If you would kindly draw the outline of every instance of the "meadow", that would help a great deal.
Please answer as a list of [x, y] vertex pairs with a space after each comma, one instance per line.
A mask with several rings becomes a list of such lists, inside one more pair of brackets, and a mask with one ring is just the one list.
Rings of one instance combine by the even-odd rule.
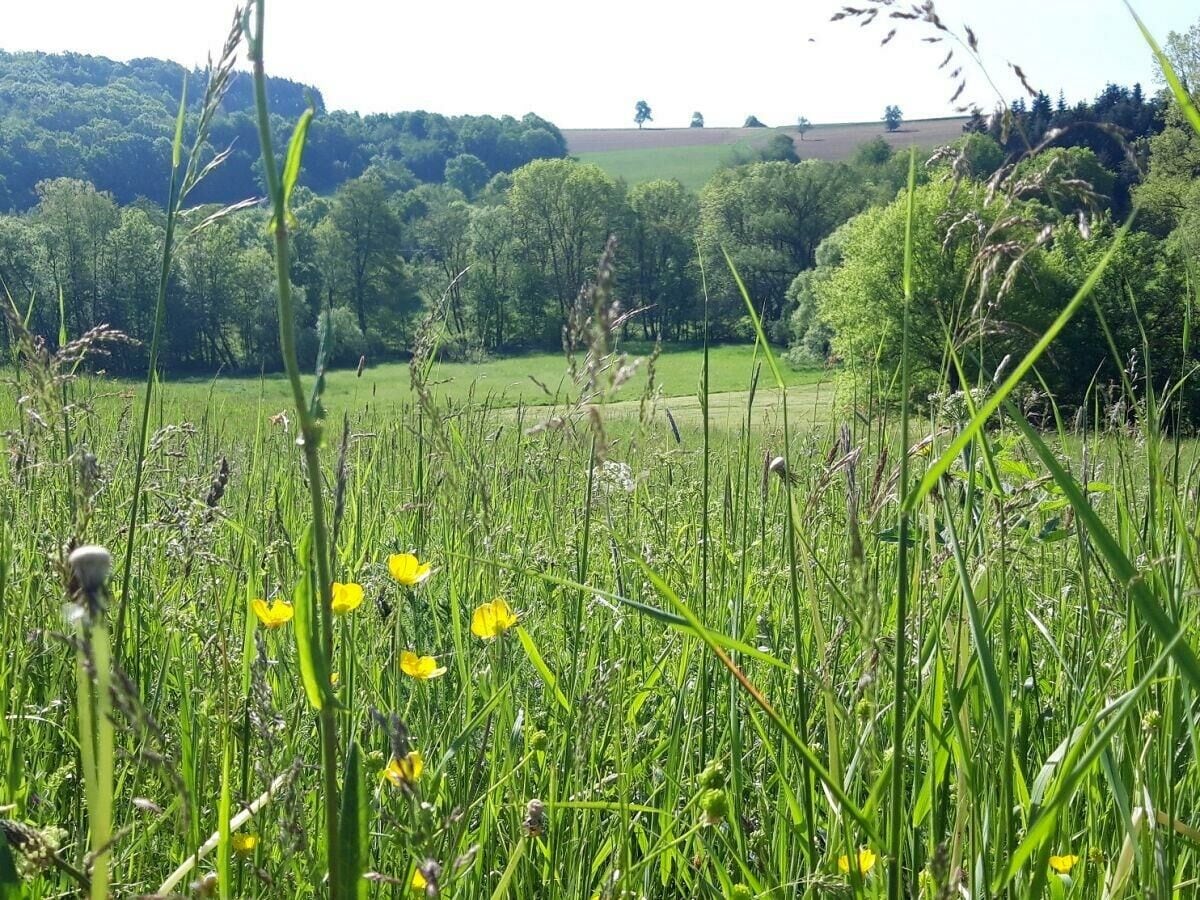
[[[470, 400], [496, 408], [566, 404], [578, 396], [568, 363], [561, 352], [492, 358], [479, 362], [438, 362], [429, 370], [428, 389], [440, 402], [458, 404]], [[324, 402], [332, 410], [364, 408], [398, 408], [415, 402], [409, 365], [401, 363], [388, 363], [366, 367], [360, 376], [356, 369], [330, 370], [325, 377]], [[697, 395], [704, 358], [703, 349], [666, 348], [655, 358], [653, 346], [632, 341], [621, 348], [631, 361], [636, 361], [644, 376], [608, 398], [610, 402], [639, 400], [648, 385], [664, 400]], [[275, 374], [258, 377], [227, 377], [183, 379], [174, 383], [169, 397], [176, 402], [195, 405], [210, 399], [219, 405], [258, 403], [277, 408], [289, 403], [288, 384], [285, 375]], [[752, 344], [714, 346], [709, 349], [709, 393], [718, 394], [747, 390], [753, 369], [764, 359]], [[785, 368], [787, 386], [815, 384], [832, 376], [818, 369]]]
[[[833, 374], [784, 366], [729, 255], [724, 257], [757, 340], [753, 346], [708, 346], [708, 297], [701, 307], [703, 344], [638, 364], [622, 345], [612, 240], [565, 321], [575, 357], [526, 357], [476, 365], [438, 363], [444, 310], [427, 310], [407, 364], [307, 375], [298, 364], [291, 227], [310, 111], [276, 148], [265, 87], [263, 0], [235, 23], [193, 130], [180, 103], [147, 379], [137, 384], [95, 374], [123, 336], [102, 325], [71, 336], [61, 304], [58, 341], [43, 341], [10, 302], [0, 501], [0, 897], [459, 898], [1122, 897], [1193, 897], [1200, 844], [1196, 627], [1200, 460], [1186, 425], [1190, 363], [1160, 389], [1149, 337], [1127, 362], [1101, 319], [1119, 374], [1067, 410], [1043, 390], [1039, 365], [1091, 298], [1131, 226], [1118, 229], [1064, 307], [1024, 352], [968, 378], [962, 342], [946, 327], [936, 392], [917, 397], [921, 269], [941, 259], [915, 253], [917, 157], [899, 199], [896, 366], [849, 361]], [[243, 40], [253, 72], [283, 377], [176, 381], [159, 374], [175, 228], [208, 164], [205, 129]], [[1180, 110], [1200, 133], [1200, 114], [1159, 54]]]
[[887, 132], [881, 123], [814, 124], [802, 141], [794, 128], [722, 128], [564, 129], [569, 152], [584, 162], [594, 163], [614, 178], [621, 178], [631, 185], [658, 179], [677, 179], [689, 190], [699, 191], [719, 168], [731, 164], [739, 152], [744, 154], [761, 146], [772, 134], [781, 133], [791, 136], [798, 158], [837, 161], [849, 160], [857, 149], [870, 140], [881, 137], [897, 150], [913, 146], [932, 147], [953, 141], [962, 134], [963, 118], [907, 121], [897, 132]]
[[[898, 577], [899, 464], [908, 459], [915, 482], [939, 456], [916, 420], [911, 454], [887, 413], [860, 419], [830, 392], [818, 424], [798, 424], [814, 386], [772, 383], [770, 362], [723, 427], [699, 413], [672, 432], [661, 409], [641, 419], [630, 400], [502, 411], [476, 391], [422, 403], [339, 391], [332, 377], [325, 446], [334, 581], [354, 588], [334, 616], [329, 701], [352, 749], [344, 783], [361, 804], [363, 871], [371, 896], [515, 897], [884, 895], [895, 778], [900, 777], [904, 893], [911, 895], [1091, 896], [1136, 885], [1190, 883], [1196, 783], [1184, 677], [1159, 640], [1136, 585], [1191, 623], [1196, 473], [1192, 446], [1153, 431], [1087, 429], [1066, 435], [1048, 460], [1013, 423], [979, 432], [915, 508], [908, 537], [907, 614]], [[133, 476], [137, 398], [24, 365], [6, 413], [1, 584], [5, 817], [41, 828], [13, 842], [19, 859], [49, 862], [23, 896], [50, 897], [72, 891], [73, 876], [54, 859], [83, 870], [92, 800], [81, 784], [77, 684], [71, 606], [81, 583], [61, 554], [85, 536], [118, 556], [106, 603], [113, 625], [111, 866], [113, 895], [321, 896], [324, 865], [317, 728], [299, 639], [310, 497], [294, 426], [270, 420], [279, 399], [261, 383], [163, 384], [152, 418], [133, 570], [121, 570]], [[721, 348], [721, 387], [754, 380], [755, 360], [747, 348]], [[903, 718], [896, 722], [896, 623], [903, 615]], [[1115, 560], [1139, 560], [1133, 581]], [[679, 357], [703, 371], [703, 352]], [[644, 371], [625, 390], [645, 389]]]

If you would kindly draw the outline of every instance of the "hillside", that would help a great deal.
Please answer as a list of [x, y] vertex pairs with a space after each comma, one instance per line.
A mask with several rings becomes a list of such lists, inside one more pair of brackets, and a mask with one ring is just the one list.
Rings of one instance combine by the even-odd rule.
[[692, 189], [698, 190], [718, 168], [741, 148], [753, 148], [763, 144], [772, 134], [783, 133], [791, 136], [800, 159], [844, 160], [859, 146], [875, 137], [882, 137], [895, 147], [903, 148], [914, 145], [932, 148], [961, 137], [965, 117], [906, 121], [899, 131], [888, 133], [880, 122], [817, 125], [801, 139], [793, 128], [680, 128], [564, 129], [562, 133], [572, 155], [596, 164], [615, 177], [621, 177], [631, 184], [656, 178], [676, 178]]
[[[24, 210], [36, 204], [38, 182], [64, 176], [88, 181], [123, 204], [143, 196], [162, 203], [179, 96], [186, 79], [190, 107], [196, 110], [204, 94], [206, 74], [169, 61], [149, 58], [123, 62], [83, 54], [0, 53], [0, 210]], [[442, 181], [451, 160], [477, 183], [538, 158], [564, 156], [567, 147], [557, 127], [538, 116], [447, 116], [421, 111], [367, 116], [341, 111], [326, 112], [318, 88], [275, 77], [268, 84], [273, 126], [282, 144], [293, 123], [311, 101], [319, 114], [310, 129], [304, 163], [303, 184], [323, 194], [376, 165], [385, 170], [389, 183], [399, 187]], [[229, 157], [193, 196], [194, 202], [234, 202], [262, 191], [256, 169], [258, 139], [248, 75], [236, 73], [213, 125], [210, 141], [214, 150], [230, 148]]]

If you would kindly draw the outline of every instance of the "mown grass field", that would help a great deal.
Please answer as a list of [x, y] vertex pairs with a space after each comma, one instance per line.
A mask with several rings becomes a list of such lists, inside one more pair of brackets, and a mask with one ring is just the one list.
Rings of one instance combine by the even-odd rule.
[[[621, 149], [575, 153], [581, 161], [596, 164], [613, 178], [621, 178], [631, 185], [658, 179], [676, 179], [690, 190], [698, 192], [717, 170], [730, 159], [736, 144], [710, 144], [691, 146], [667, 146], [644, 149]], [[744, 147], [753, 147], [751, 143], [743, 143]]]
[[908, 121], [898, 132], [888, 133], [880, 123], [858, 123], [817, 125], [800, 140], [794, 128], [730, 129], [654, 129], [564, 130], [570, 153], [583, 161], [595, 163], [612, 176], [624, 178], [630, 185], [659, 178], [677, 179], [690, 189], [698, 191], [719, 168], [731, 160], [736, 149], [758, 147], [777, 131], [791, 136], [800, 159], [846, 160], [860, 145], [876, 137], [882, 137], [898, 150], [915, 145], [929, 150], [961, 137], [963, 118]]
[[[521, 406], [563, 406], [578, 398], [580, 391], [572, 380], [567, 360], [561, 352], [492, 359], [482, 363], [436, 363], [429, 376], [430, 392], [440, 402], [462, 405], [469, 401], [501, 410]], [[187, 379], [171, 383], [165, 401], [191, 413], [208, 404], [222, 415], [256, 406], [274, 413], [291, 403], [286, 379], [281, 373], [260, 377]], [[329, 371], [323, 401], [332, 413], [374, 411], [393, 413], [415, 402], [409, 365], [401, 362], [368, 367], [360, 378], [354, 369]], [[694, 409], [704, 351], [696, 349], [667, 350], [653, 362], [653, 394], [670, 401], [671, 408]], [[764, 363], [751, 344], [711, 347], [709, 391], [715, 395], [748, 391], [754, 368]], [[629, 352], [628, 361], [641, 360], [638, 376], [608, 398], [612, 402], [628, 401], [637, 405], [650, 387], [650, 348], [635, 345], [642, 353]], [[816, 385], [832, 375], [815, 369], [797, 370], [784, 366], [788, 386]], [[131, 392], [141, 386], [129, 385]], [[111, 393], [112, 384], [103, 389]]]

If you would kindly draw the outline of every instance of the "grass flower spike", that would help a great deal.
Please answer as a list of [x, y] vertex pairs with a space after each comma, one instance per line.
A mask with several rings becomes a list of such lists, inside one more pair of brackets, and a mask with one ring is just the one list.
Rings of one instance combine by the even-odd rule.
[[483, 640], [492, 640], [505, 632], [517, 622], [517, 616], [503, 598], [497, 597], [490, 602], [482, 604], [473, 613], [471, 623], [471, 632]]
[[413, 651], [407, 650], [402, 652], [400, 666], [402, 671], [409, 676], [421, 680], [427, 680], [439, 677], [447, 671], [446, 666], [438, 666], [436, 658], [432, 656], [419, 656]]
[[276, 629], [291, 621], [294, 615], [294, 609], [290, 602], [279, 599], [274, 600], [269, 603], [263, 599], [257, 598], [252, 601], [251, 607], [259, 620], [267, 629]]
[[424, 766], [422, 754], [417, 749], [407, 753], [402, 759], [392, 758], [383, 773], [384, 777], [395, 786], [400, 787], [413, 785], [420, 779]]
[[[876, 864], [878, 857], [870, 848], [861, 848], [857, 855], [857, 865], [859, 874], [864, 876], [868, 874]], [[850, 871], [850, 858], [846, 855], [841, 855], [838, 860], [838, 867], [841, 872], [848, 874]]]
[[420, 585], [431, 576], [433, 571], [430, 563], [421, 563], [415, 555], [406, 553], [389, 555], [388, 560], [388, 569], [393, 578], [402, 585], [409, 587], [414, 587]]
[[364, 593], [361, 585], [353, 582], [348, 583], [332, 582], [332, 611], [338, 615], [345, 615], [357, 609], [363, 603]]
[[1050, 868], [1056, 873], [1062, 875], [1070, 874], [1070, 872], [1079, 861], [1080, 857], [1072, 854], [1054, 855], [1050, 856], [1049, 861]]

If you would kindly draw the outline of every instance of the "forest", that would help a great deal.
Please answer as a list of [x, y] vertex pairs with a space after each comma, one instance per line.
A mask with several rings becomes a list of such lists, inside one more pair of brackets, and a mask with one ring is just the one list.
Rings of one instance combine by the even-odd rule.
[[[697, 195], [664, 178], [630, 186], [568, 156], [559, 129], [537, 117], [451, 119], [423, 112], [366, 117], [322, 110], [320, 92], [289, 81], [271, 81], [272, 127], [286, 136], [289, 120], [310, 103], [316, 108], [294, 206], [296, 255], [292, 271], [301, 359], [312, 366], [322, 337], [333, 366], [408, 358], [418, 326], [433, 311], [442, 325], [438, 348], [445, 359], [470, 360], [560, 346], [569, 309], [611, 235], [616, 236], [615, 285], [626, 313], [624, 337], [677, 344], [698, 340], [705, 313], [713, 340], [752, 339], [752, 324], [721, 256], [728, 252], [775, 343], [790, 345], [795, 364], [849, 368], [893, 349], [897, 311], [895, 242], [909, 160], [877, 138], [841, 162], [790, 159], [773, 139], [752, 157], [733, 158]], [[983, 327], [995, 337], [966, 364], [976, 372], [1028, 347], [1137, 202], [1138, 222], [1095, 295], [1113, 333], [1126, 343], [1145, 329], [1161, 379], [1179, 371], [1183, 329], [1180, 255], [1195, 237], [1196, 140], [1161, 93], [1109, 84], [1093, 100], [1074, 104], [1037, 90], [989, 118], [976, 110], [959, 142], [922, 153], [918, 175], [921, 251], [929, 254], [926, 381], [945, 375], [937, 351], [944, 335]], [[35, 333], [75, 335], [103, 323], [131, 337], [104, 362], [113, 373], [136, 373], [145, 368], [164, 225], [157, 158], [167, 152], [182, 67], [151, 60], [119, 64], [93, 57], [22, 54], [0, 56], [0, 156], [19, 161], [3, 166], [12, 213], [0, 218], [0, 279]], [[251, 372], [276, 368], [275, 284], [263, 203], [221, 211], [255, 195], [254, 125], [247, 79], [236, 74], [211, 127], [210, 145], [233, 149], [198, 187], [170, 282], [163, 362], [176, 373]], [[1090, 311], [1060, 341], [1044, 375], [1065, 400], [1116, 374]], [[989, 183], [1019, 167], [1020, 180], [1005, 205], [992, 202]], [[976, 278], [961, 264], [991, 251], [988, 277]], [[143, 142], [147, 156], [99, 138], [109, 132]], [[1183, 34], [1171, 46], [1187, 79], [1189, 37]], [[1131, 278], [1140, 291], [1136, 308], [1124, 301]]]
[[[162, 205], [177, 111], [183, 97], [194, 112], [204, 96], [207, 72], [154, 58], [123, 63], [84, 54], [0, 53], [0, 210], [25, 210], [39, 203], [38, 183], [63, 176], [88, 182], [123, 206], [143, 198]], [[465, 187], [538, 158], [565, 156], [566, 144], [557, 127], [539, 117], [447, 116], [421, 111], [362, 116], [344, 111], [326, 111], [319, 89], [278, 77], [269, 79], [272, 128], [284, 136], [307, 107], [318, 112], [308, 136], [304, 182], [317, 193], [329, 193], [373, 166], [386, 170], [397, 185], [448, 180]], [[257, 135], [250, 75], [235, 71], [206, 139], [224, 158], [197, 189], [193, 202], [231, 203], [261, 194], [261, 168], [255, 148]]]

